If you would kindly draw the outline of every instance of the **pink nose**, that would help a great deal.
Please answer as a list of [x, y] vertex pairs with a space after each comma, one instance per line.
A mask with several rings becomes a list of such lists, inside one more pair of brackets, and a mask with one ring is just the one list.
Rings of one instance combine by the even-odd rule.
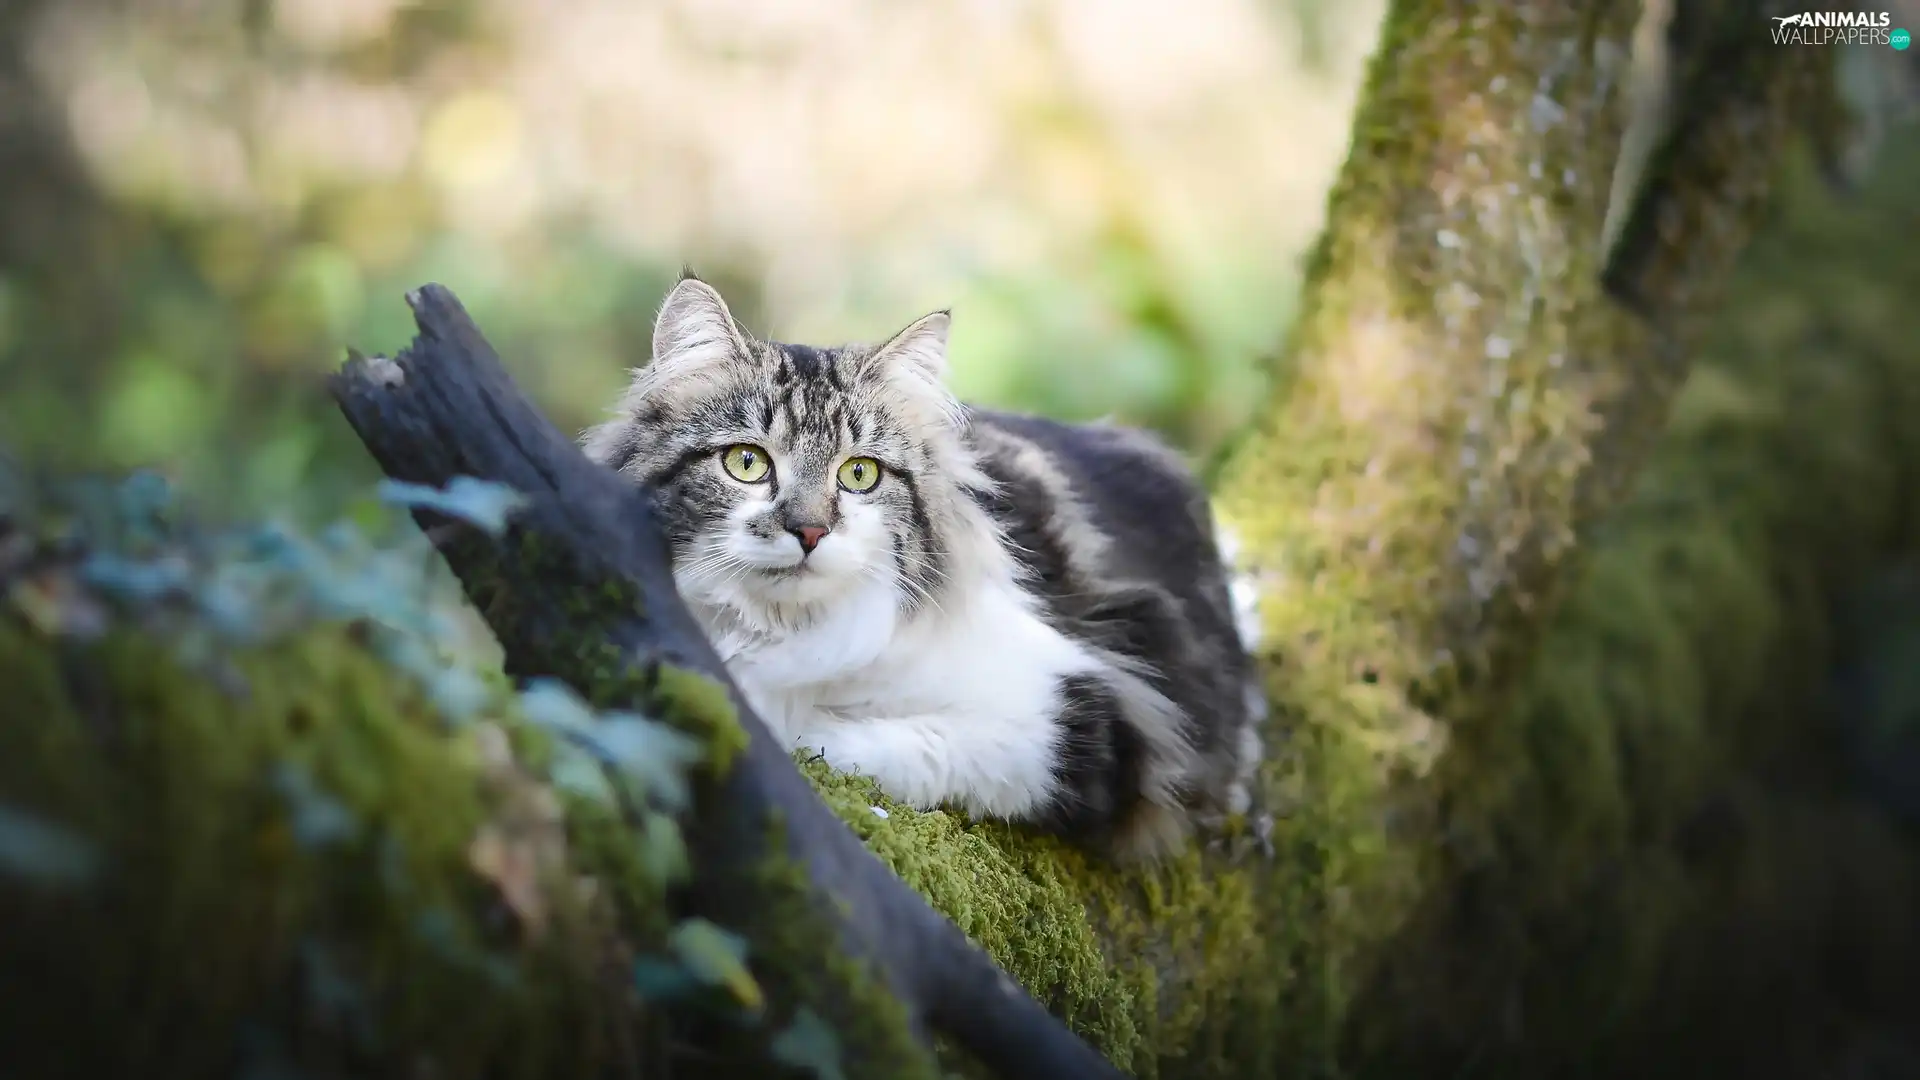
[[799, 526], [790, 530], [799, 540], [804, 552], [809, 553], [813, 551], [824, 536], [829, 532], [828, 528], [813, 526]]

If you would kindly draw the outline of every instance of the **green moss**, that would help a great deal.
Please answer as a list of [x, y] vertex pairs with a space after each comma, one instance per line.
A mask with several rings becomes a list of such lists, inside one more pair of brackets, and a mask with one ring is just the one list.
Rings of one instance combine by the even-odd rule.
[[[817, 906], [816, 893], [804, 868], [780, 854], [773, 853], [753, 869], [753, 892], [762, 909], [754, 940], [755, 970], [764, 971], [783, 1000], [808, 1003], [831, 1022], [843, 1052], [843, 1065], [849, 1076], [909, 1080], [936, 1080], [942, 1073], [934, 1059], [913, 1034], [905, 1004], [894, 997], [865, 959], [820, 946], [839, 937], [831, 919]], [[778, 822], [771, 824], [765, 850], [777, 853], [785, 851], [784, 833]], [[783, 1025], [792, 1021], [789, 1015], [778, 1020]]]
[[[694, 736], [710, 749], [709, 767], [723, 772], [747, 743], [725, 686], [695, 671], [666, 663], [648, 666], [608, 644], [610, 629], [645, 613], [644, 597], [631, 583], [608, 580], [592, 591], [556, 585], [570, 590], [562, 599], [569, 613], [567, 632], [562, 639], [516, 642], [530, 656], [545, 656], [547, 669], [572, 673], [597, 707], [631, 708], [641, 704], [684, 733]], [[546, 539], [531, 530], [517, 534], [515, 576], [522, 581], [571, 583], [577, 575], [571, 566], [548, 550]], [[509, 589], [475, 588], [475, 602], [501, 616]], [[487, 582], [499, 573], [482, 569], [475, 572], [476, 579]], [[491, 557], [479, 552], [473, 560], [491, 566]]]
[[484, 929], [499, 894], [469, 863], [469, 844], [484, 826], [509, 820], [467, 737], [451, 737], [415, 693], [345, 632], [322, 631], [236, 656], [239, 692], [180, 665], [163, 644], [124, 632], [87, 647], [51, 642], [10, 619], [0, 619], [0, 677], [9, 688], [0, 729], [0, 796], [10, 808], [71, 830], [100, 855], [104, 874], [69, 896], [10, 892], [3, 936], [9, 956], [39, 959], [47, 976], [31, 989], [11, 984], [0, 1042], [61, 1055], [63, 1067], [98, 1075], [205, 1076], [248, 1030], [260, 1036], [259, 1053], [342, 1053], [373, 1062], [394, 1054], [459, 1073], [484, 1069], [515, 1077], [585, 1068], [607, 1052], [598, 1007], [581, 970], [581, 910], [561, 888], [553, 890], [538, 940]]
[[972, 826], [946, 813], [917, 814], [884, 797], [866, 779], [835, 774], [817, 759], [801, 765], [826, 800], [891, 868], [961, 927], [1025, 985], [1051, 988], [1077, 1026], [1125, 1066], [1139, 1043], [1142, 1014], [1141, 971], [1112, 971], [1087, 917], [1089, 899], [1072, 879], [1078, 856], [1047, 844], [1029, 855], [992, 826]]
[[1277, 934], [1266, 934], [1262, 916], [1274, 909], [1257, 896], [1264, 875], [1250, 867], [1238, 872], [1197, 852], [1163, 866], [1123, 871], [1062, 844], [990, 823], [971, 823], [945, 812], [917, 813], [883, 796], [864, 778], [836, 774], [816, 759], [801, 765], [822, 795], [878, 856], [1110, 1058], [1136, 1075], [1230, 1075], [1247, 1065], [1253, 1045], [1238, 1043], [1233, 1014], [1285, 981], [1271, 966]]
[[739, 722], [726, 687], [719, 681], [691, 670], [662, 664], [657, 670], [653, 696], [661, 711], [661, 718], [682, 730], [700, 737], [709, 750], [709, 762], [715, 770], [724, 771], [746, 746], [746, 734]]
[[[1879, 909], [1886, 896], [1912, 896], [1913, 850], [1888, 839], [1885, 825], [1828, 789], [1837, 747], [1822, 683], [1830, 660], [1829, 608], [1880, 561], [1920, 547], [1920, 534], [1897, 494], [1920, 465], [1920, 443], [1899, 418], [1920, 406], [1920, 361], [1889, 332], [1892, 299], [1920, 286], [1920, 261], [1897, 238], [1914, 215], [1906, 199], [1920, 156], [1910, 144], [1894, 154], [1874, 188], [1839, 201], [1797, 160], [1772, 229], [1759, 240], [1729, 287], [1729, 313], [1712, 328], [1693, 377], [1675, 404], [1672, 425], [1627, 504], [1604, 525], [1576, 590], [1554, 621], [1502, 724], [1477, 733], [1450, 780], [1460, 829], [1478, 837], [1480, 874], [1497, 874], [1498, 921], [1537, 911], [1594, 910], [1591, 937], [1527, 941], [1449, 931], [1451, 942], [1421, 941], [1423, 954], [1470, 951], [1480, 975], [1448, 982], [1458, 1011], [1425, 1019], [1438, 1027], [1548, 971], [1581, 971], [1581, 981], [1529, 1009], [1542, 1045], [1570, 1046], [1591, 1038], [1596, 1014], [1610, 1019], [1589, 1066], [1599, 1075], [1659, 1046], [1728, 1049], [1739, 1031], [1787, 1029], [1833, 988], [1787, 972], [1820, 970], [1823, 933], [1872, 935], [1888, 963], [1912, 963], [1901, 925]], [[1661, 1015], [1722, 1016], [1728, 1030], [1678, 1041]], [[1736, 961], [1754, 990], [1709, 989], [1708, 971]], [[1797, 1045], [1771, 1067], [1814, 1068], [1836, 1051]], [[1801, 919], [1831, 920], [1819, 934], [1779, 937], [1758, 927]], [[1543, 1067], [1538, 1049], [1515, 1050], [1507, 1064], [1516, 1074]], [[1865, 880], [1871, 892], [1835, 899], [1826, 883]], [[1804, 884], [1783, 886], [1781, 866], [1796, 865]], [[1701, 841], [1703, 813], [1723, 838]], [[1721, 929], [1747, 926], [1744, 946]]]

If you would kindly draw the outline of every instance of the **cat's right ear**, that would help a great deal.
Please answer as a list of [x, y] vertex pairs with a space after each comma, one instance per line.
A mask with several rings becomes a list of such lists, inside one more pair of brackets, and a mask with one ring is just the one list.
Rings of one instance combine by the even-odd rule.
[[656, 319], [652, 342], [652, 363], [654, 367], [692, 368], [743, 355], [747, 346], [724, 300], [713, 287], [689, 275], [681, 280], [668, 294]]

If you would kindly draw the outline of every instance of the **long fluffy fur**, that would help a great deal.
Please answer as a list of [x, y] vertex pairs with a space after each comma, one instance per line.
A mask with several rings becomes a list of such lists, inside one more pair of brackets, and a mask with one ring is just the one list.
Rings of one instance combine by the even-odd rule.
[[[1176, 455], [1142, 433], [1108, 425], [1080, 426], [965, 408], [944, 386], [947, 312], [928, 314], [881, 344], [823, 349], [758, 340], [738, 326], [717, 291], [689, 275], [667, 297], [655, 326], [654, 351], [607, 422], [585, 434], [586, 453], [651, 488], [674, 550], [676, 583], [760, 714], [789, 746], [817, 751], [838, 768], [865, 773], [902, 801], [1044, 826], [1140, 856], [1177, 847], [1196, 818], [1245, 810], [1261, 703], [1247, 661], [1248, 610], [1235, 600], [1204, 496]], [[764, 451], [772, 469], [752, 483], [728, 475], [721, 455], [736, 444]], [[880, 461], [881, 481], [864, 493], [837, 483], [837, 470], [852, 456]], [[827, 530], [809, 552], [798, 538], [804, 528]]]

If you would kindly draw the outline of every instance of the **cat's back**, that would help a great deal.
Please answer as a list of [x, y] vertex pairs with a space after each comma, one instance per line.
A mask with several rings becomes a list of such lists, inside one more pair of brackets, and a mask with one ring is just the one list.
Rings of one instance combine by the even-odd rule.
[[1152, 434], [1108, 423], [1075, 424], [1026, 415], [974, 408], [971, 413], [971, 433], [983, 468], [1003, 489], [989, 507], [1027, 553], [1030, 565], [1047, 583], [1085, 587], [1089, 582], [1069, 580], [1087, 574], [1149, 579], [1170, 576], [1196, 585], [1217, 558], [1206, 494], [1178, 454]]
[[983, 469], [1000, 489], [982, 500], [1009, 539], [1033, 586], [1063, 629], [1150, 665], [1164, 691], [1189, 717], [1191, 741], [1217, 768], [1230, 770], [1248, 714], [1247, 688], [1250, 666], [1235, 623], [1228, 576], [1215, 534], [1207, 494], [1180, 455], [1150, 433], [1113, 424], [1076, 424], [992, 410], [972, 409], [969, 434]]

